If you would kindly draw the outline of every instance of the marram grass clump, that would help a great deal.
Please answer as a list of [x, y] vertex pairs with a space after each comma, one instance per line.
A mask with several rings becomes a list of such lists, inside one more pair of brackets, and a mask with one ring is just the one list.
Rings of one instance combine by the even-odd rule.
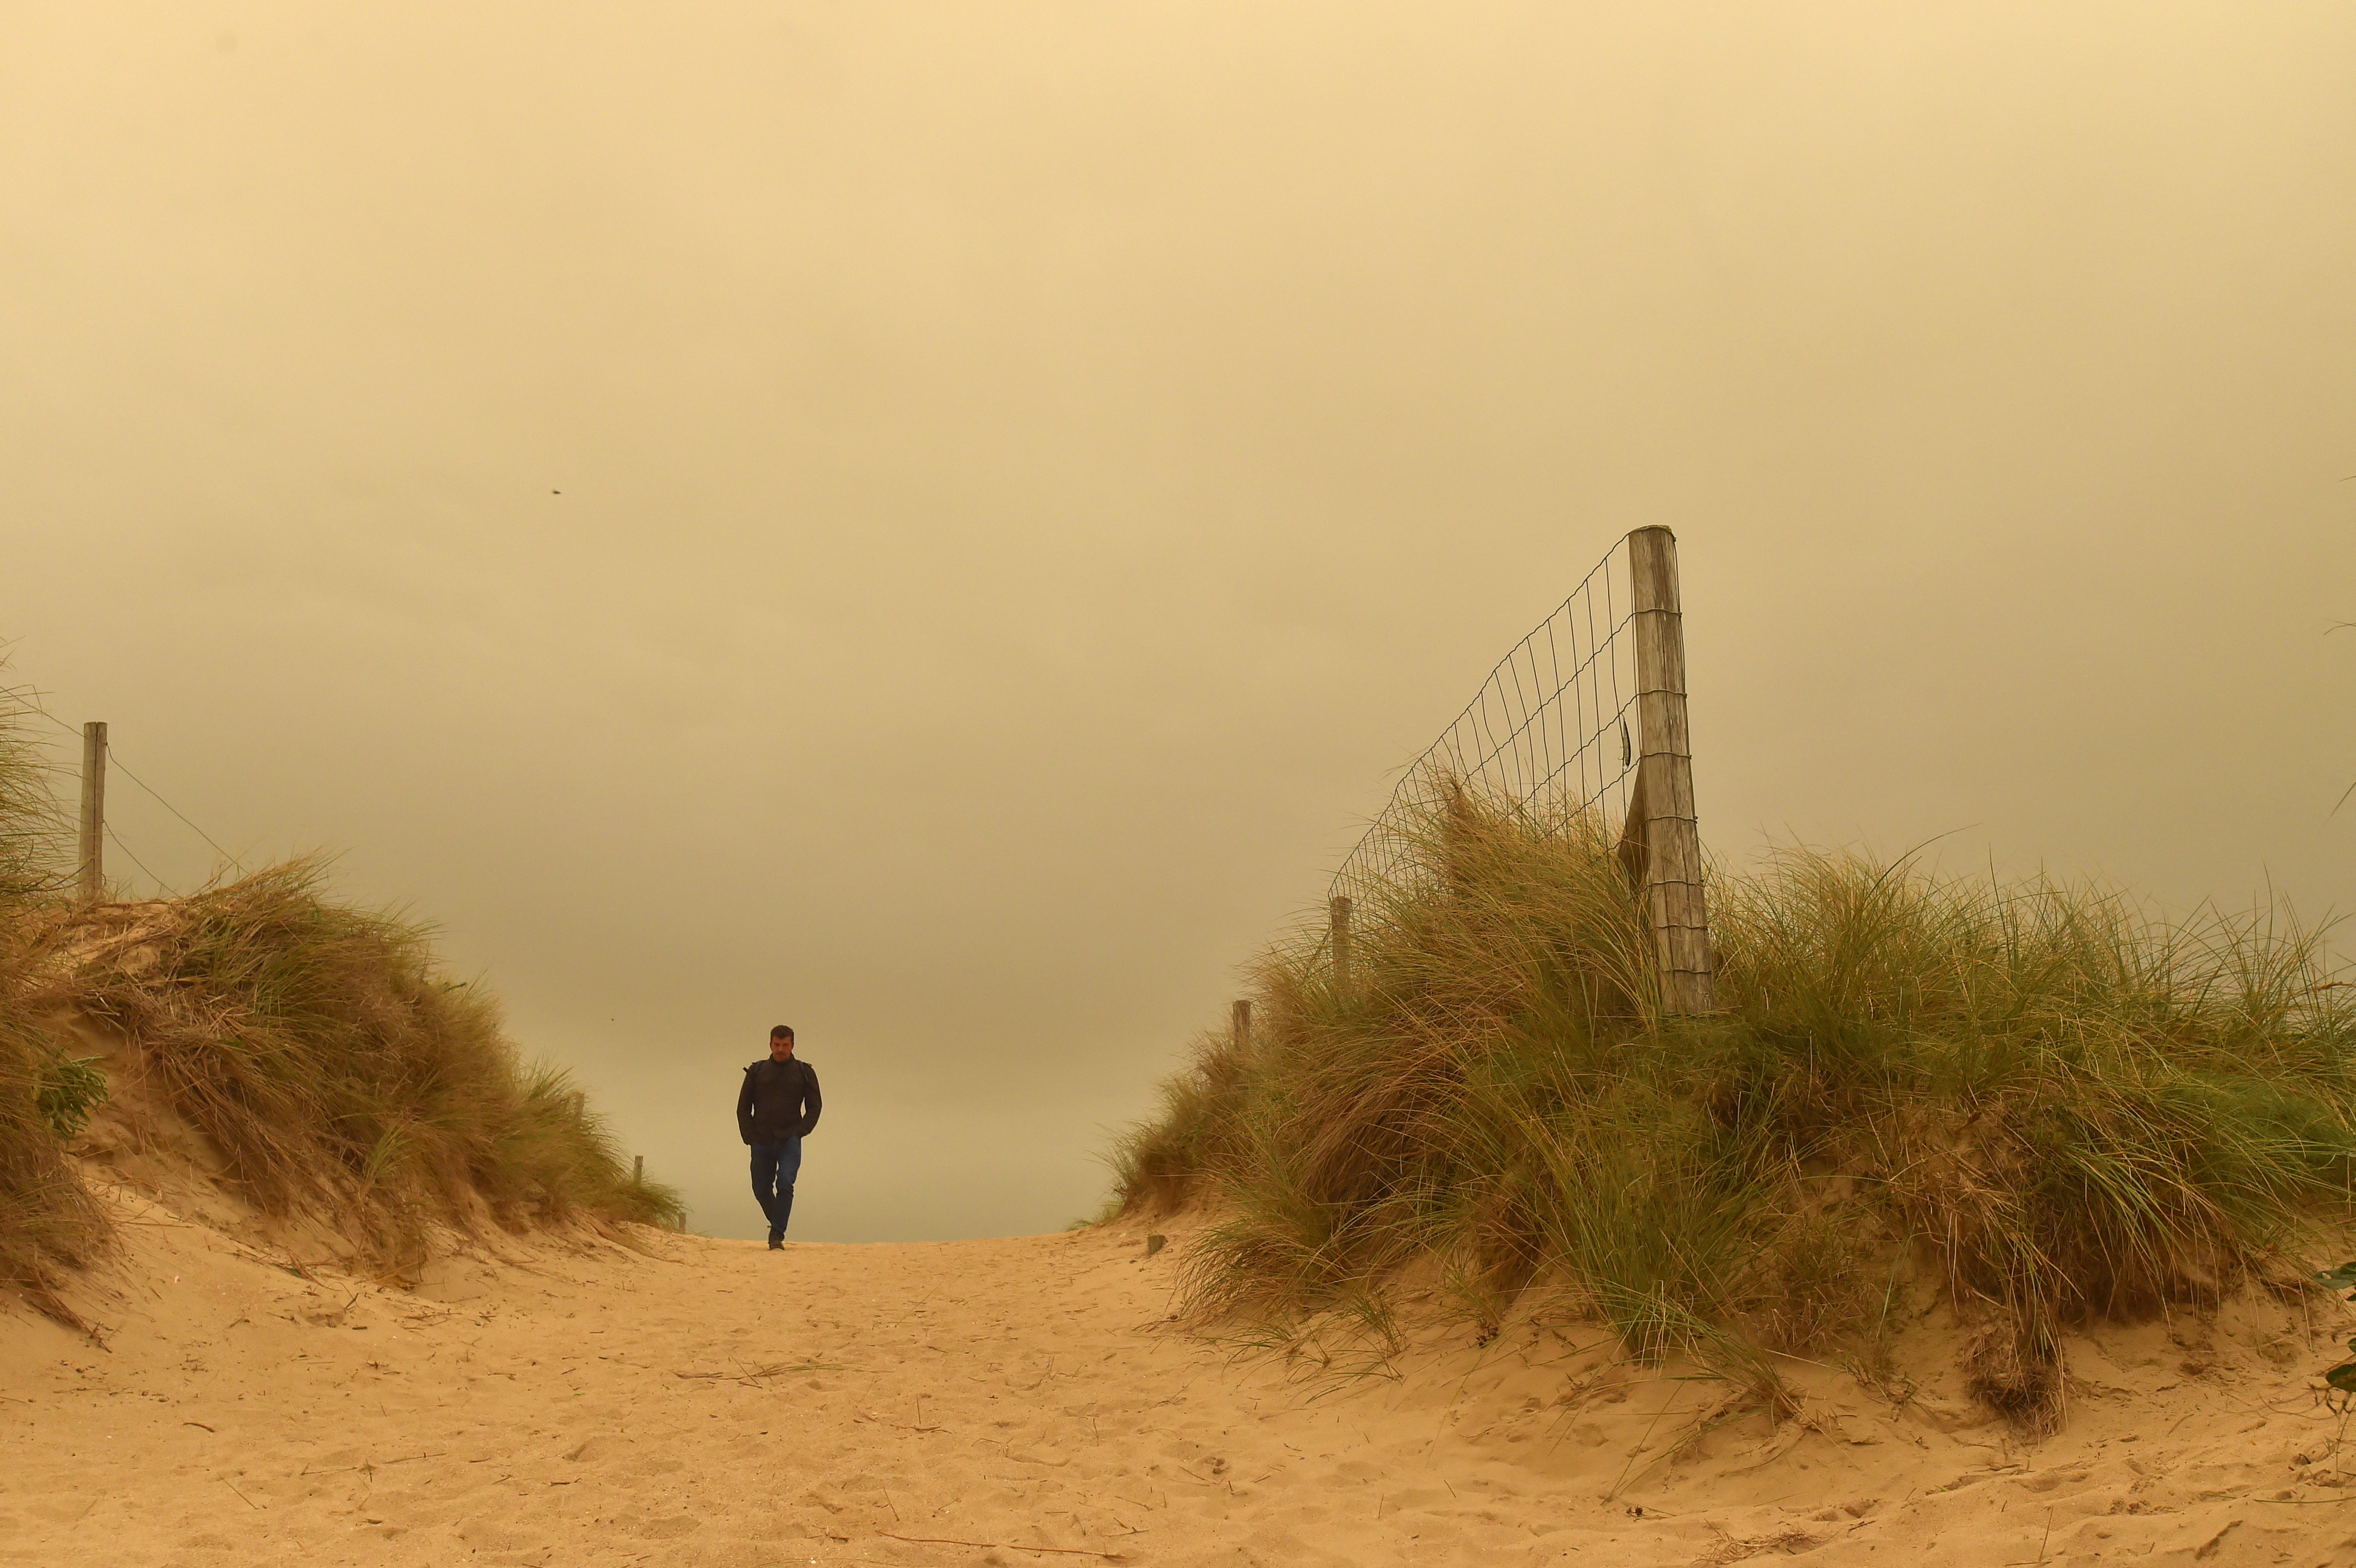
[[87, 1107], [91, 1091], [86, 1080], [80, 1080], [80, 1097], [60, 1095], [60, 1045], [43, 1026], [32, 1000], [37, 989], [31, 945], [25, 931], [0, 907], [0, 1286], [20, 1292], [43, 1309], [69, 1321], [75, 1320], [56, 1292], [68, 1274], [102, 1256], [114, 1240], [111, 1225], [68, 1161], [59, 1126]]
[[428, 1226], [488, 1217], [510, 1227], [579, 1216], [678, 1226], [684, 1210], [672, 1188], [635, 1180], [618, 1147], [557, 1068], [525, 1066], [507, 1038], [496, 1001], [477, 985], [447, 978], [434, 961], [425, 930], [393, 918], [344, 908], [324, 897], [321, 866], [299, 860], [180, 900], [102, 906], [70, 915], [62, 936], [71, 957], [59, 995], [129, 1042], [134, 1068], [160, 1083], [163, 1100], [220, 1153], [230, 1179], [268, 1214], [319, 1214], [390, 1262], [418, 1254]]
[[[180, 899], [80, 905], [67, 896], [76, 879], [48, 757], [31, 736], [29, 695], [0, 686], [0, 1284], [74, 1322], [59, 1289], [116, 1240], [69, 1150], [111, 1097], [134, 1141], [193, 1129], [219, 1161], [220, 1177], [268, 1217], [325, 1222], [365, 1261], [399, 1270], [422, 1259], [434, 1226], [526, 1225], [571, 1218], [680, 1225], [684, 1208], [674, 1188], [636, 1179], [612, 1137], [561, 1069], [521, 1061], [487, 993], [442, 972], [423, 927], [336, 903], [318, 862], [296, 861]], [[76, 1031], [121, 1040], [106, 1059], [78, 1053]], [[142, 1080], [128, 1098], [108, 1072]], [[159, 1116], [181, 1127], [140, 1124]]]
[[1114, 1155], [1124, 1205], [1158, 1208], [1205, 1195], [1219, 1216], [1187, 1274], [1197, 1311], [1282, 1319], [1378, 1301], [1410, 1265], [1436, 1265], [1453, 1300], [1489, 1328], [1532, 1287], [1611, 1323], [1637, 1356], [1685, 1352], [1716, 1363], [1848, 1343], [1871, 1356], [1899, 1299], [1934, 1287], [1975, 1329], [1965, 1370], [1981, 1399], [2031, 1423], [2050, 1417], [2060, 1393], [2059, 1331], [2075, 1322], [2214, 1299], [2254, 1275], [2291, 1283], [2303, 1245], [2350, 1221], [2356, 1160], [2356, 1016], [2321, 972], [2316, 940], [2276, 916], [2169, 926], [2094, 886], [1954, 881], [1853, 856], [1794, 853], [1710, 887], [1719, 1012], [1700, 1020], [1663, 1016], [1641, 909], [1600, 825], [1469, 799], [1418, 825], [1416, 865], [1363, 913], [1351, 972], [1337, 976], [1313, 930], [1277, 944], [1259, 960], [1249, 1045], [1213, 1036], [1166, 1089], [1164, 1115], [1128, 1134]]
[[99, 1257], [113, 1240], [106, 1216], [71, 1170], [58, 1130], [89, 1108], [97, 1091], [85, 1075], [59, 1066], [70, 1060], [34, 999], [40, 987], [41, 915], [70, 878], [70, 865], [63, 858], [69, 840], [53, 792], [48, 760], [29, 732], [30, 697], [19, 689], [0, 687], [0, 1286], [21, 1292], [47, 1311], [70, 1318], [56, 1288], [68, 1273]]

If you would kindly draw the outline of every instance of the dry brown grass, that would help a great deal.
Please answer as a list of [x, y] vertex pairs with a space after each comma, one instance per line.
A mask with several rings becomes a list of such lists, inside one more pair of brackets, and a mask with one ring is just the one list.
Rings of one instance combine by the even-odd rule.
[[321, 1221], [345, 1234], [360, 1255], [395, 1268], [418, 1260], [434, 1226], [529, 1225], [570, 1219], [678, 1225], [684, 1210], [674, 1188], [635, 1180], [615, 1142], [559, 1068], [521, 1061], [485, 990], [441, 972], [422, 927], [335, 902], [317, 862], [297, 861], [181, 899], [79, 907], [66, 900], [71, 843], [51, 787], [51, 761], [26, 726], [32, 711], [24, 694], [0, 688], [0, 1283], [70, 1322], [60, 1289], [110, 1247], [113, 1233], [67, 1153], [73, 1118], [53, 1124], [40, 1100], [72, 1083], [59, 1028], [78, 1019], [121, 1035], [129, 1054], [117, 1067], [146, 1076], [161, 1093], [138, 1099], [194, 1131], [219, 1154], [228, 1180], [266, 1214]]
[[72, 910], [58, 918], [59, 940], [68, 957], [52, 980], [53, 997], [118, 1033], [181, 1120], [200, 1131], [222, 1155], [230, 1179], [267, 1213], [320, 1215], [388, 1262], [408, 1262], [422, 1251], [429, 1226], [486, 1219], [514, 1228], [577, 1217], [677, 1225], [683, 1210], [669, 1187], [635, 1182], [613, 1139], [578, 1101], [562, 1069], [524, 1065], [506, 1035], [496, 1001], [481, 987], [443, 974], [423, 929], [390, 917], [345, 908], [325, 897], [322, 867], [299, 860], [183, 899]]
[[0, 1283], [19, 1291], [52, 1316], [75, 1322], [58, 1292], [71, 1273], [102, 1255], [113, 1242], [112, 1229], [66, 1159], [63, 1145], [37, 1107], [45, 1071], [60, 1053], [60, 1044], [41, 1024], [32, 999], [37, 988], [30, 935], [20, 923], [0, 915]]
[[70, 1272], [102, 1253], [113, 1239], [103, 1212], [78, 1181], [37, 1101], [45, 1076], [60, 1049], [31, 998], [37, 988], [38, 908], [66, 879], [64, 824], [52, 791], [48, 758], [27, 727], [33, 711], [26, 693], [0, 687], [0, 1283], [17, 1289], [55, 1315], [70, 1317], [56, 1291]]

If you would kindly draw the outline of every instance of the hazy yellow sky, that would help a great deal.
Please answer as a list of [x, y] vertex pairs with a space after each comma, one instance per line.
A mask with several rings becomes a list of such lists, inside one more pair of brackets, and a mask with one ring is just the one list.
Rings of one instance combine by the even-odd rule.
[[[1189, 1032], [1217, 1018], [1253, 943], [1312, 900], [1401, 766], [1622, 532], [1665, 522], [1681, 541], [1702, 833], [1735, 864], [1788, 839], [1901, 850], [1939, 833], [1946, 865], [2100, 870], [2179, 908], [2276, 886], [2313, 917], [2356, 904], [2355, 725], [2356, 520], [2356, 6], [2314, 5], [946, 3], [16, 4], [0, 8], [0, 464], [7, 516], [0, 636], [59, 714], [111, 721], [119, 757], [241, 855], [337, 847], [355, 897], [410, 900], [506, 995], [523, 1043], [573, 1065], [710, 1231], [752, 1233], [730, 1105], [770, 1022], [795, 1023], [830, 1094], [796, 1216], [808, 1240], [942, 1237], [1053, 1228], [1094, 1206], [1104, 1128], [1139, 1114]], [[123, 841], [169, 883], [201, 878], [210, 852], [133, 789], [115, 788]]]

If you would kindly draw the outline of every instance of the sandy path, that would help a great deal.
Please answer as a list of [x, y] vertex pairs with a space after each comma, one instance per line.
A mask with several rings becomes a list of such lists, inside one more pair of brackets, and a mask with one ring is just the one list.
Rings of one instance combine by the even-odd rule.
[[[1083, 1563], [1102, 1559], [1009, 1549], [1055, 1547], [1145, 1563], [1723, 1563], [1799, 1552], [1829, 1563], [2356, 1563], [2356, 1502], [2297, 1456], [2319, 1453], [2333, 1427], [2306, 1388], [2321, 1352], [2229, 1319], [2173, 1336], [2162, 1325], [2072, 1345], [2073, 1417], [2063, 1436], [2029, 1449], [1933, 1391], [1898, 1409], [1823, 1372], [1805, 1423], [1735, 1419], [1674, 1455], [1669, 1445], [1719, 1388], [1618, 1368], [1592, 1333], [1516, 1330], [1484, 1351], [1451, 1338], [1401, 1359], [1397, 1375], [1318, 1386], [1178, 1332], [1165, 1322], [1176, 1248], [1147, 1262], [1135, 1229], [939, 1246], [790, 1247], [666, 1237], [649, 1258], [583, 1238], [501, 1243], [502, 1261], [449, 1259], [418, 1293], [293, 1274], [220, 1232], [139, 1205], [125, 1284], [88, 1305], [111, 1331], [111, 1353], [20, 1314], [0, 1320], [0, 1563]], [[1010, 1543], [987, 1549], [894, 1537]]]

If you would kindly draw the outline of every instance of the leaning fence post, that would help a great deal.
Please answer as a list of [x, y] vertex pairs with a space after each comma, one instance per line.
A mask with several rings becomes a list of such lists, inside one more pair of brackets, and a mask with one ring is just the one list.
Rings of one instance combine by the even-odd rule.
[[1237, 999], [1232, 1003], [1231, 1020], [1231, 1035], [1234, 1047], [1239, 1052], [1249, 1048], [1252, 1004], [1247, 999]]
[[80, 827], [80, 896], [85, 903], [98, 903], [103, 897], [103, 854], [105, 765], [107, 753], [108, 724], [95, 721], [84, 724]]
[[1351, 897], [1334, 896], [1329, 899], [1329, 931], [1333, 975], [1337, 987], [1345, 988], [1350, 984], [1352, 961]]
[[1674, 534], [1665, 527], [1647, 527], [1628, 534], [1635, 656], [1640, 760], [1633, 806], [1642, 815], [1643, 890], [1662, 976], [1665, 1009], [1673, 1015], [1708, 1013], [1714, 1004], [1703, 875], [1691, 777], [1681, 608]]

